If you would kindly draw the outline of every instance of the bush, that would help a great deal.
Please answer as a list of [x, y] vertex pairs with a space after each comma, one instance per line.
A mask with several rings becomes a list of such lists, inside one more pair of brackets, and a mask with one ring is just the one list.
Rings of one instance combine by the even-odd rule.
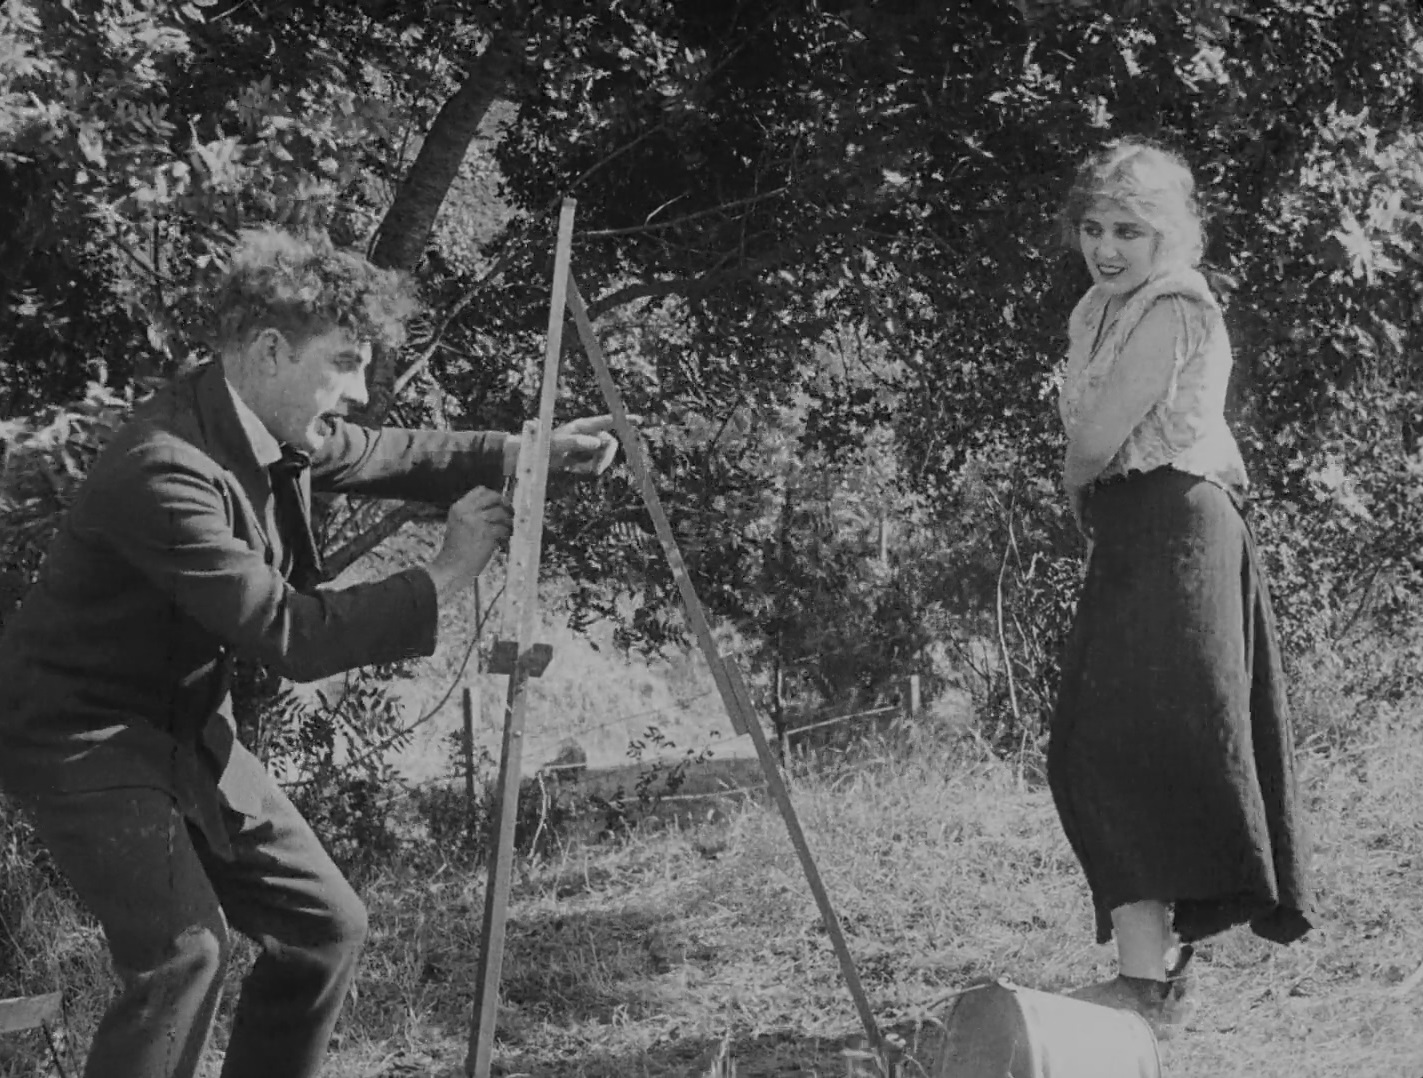
[[1400, 636], [1370, 625], [1346, 638], [1319, 645], [1307, 653], [1288, 657], [1289, 691], [1298, 747], [1310, 751], [1337, 754], [1370, 742], [1400, 709], [1423, 697], [1423, 631]]
[[[475, 758], [475, 799], [471, 803], [464, 786], [464, 762], [462, 736], [457, 730], [448, 736], [450, 781], [410, 790], [411, 802], [425, 832], [417, 843], [441, 860], [454, 860], [463, 867], [484, 867], [496, 845], [499, 808], [497, 783], [499, 762], [482, 746]], [[542, 772], [520, 778], [513, 846], [517, 856], [539, 857], [551, 850], [553, 843], [567, 834], [573, 824], [588, 813], [591, 803], [576, 781], [565, 779], [560, 771]]]
[[0, 622], [34, 577], [52, 536], [95, 457], [127, 417], [133, 405], [133, 396], [118, 394], [101, 383], [93, 383], [83, 399], [70, 405], [50, 407], [30, 417], [0, 422], [0, 575]]
[[398, 851], [397, 808], [403, 787], [388, 758], [409, 742], [398, 705], [381, 670], [366, 668], [348, 674], [340, 694], [317, 693], [314, 700], [299, 694], [266, 671], [246, 665], [240, 672], [234, 699], [242, 740], [285, 786], [294, 805], [312, 827], [337, 865], [348, 875], [359, 876], [392, 857]]

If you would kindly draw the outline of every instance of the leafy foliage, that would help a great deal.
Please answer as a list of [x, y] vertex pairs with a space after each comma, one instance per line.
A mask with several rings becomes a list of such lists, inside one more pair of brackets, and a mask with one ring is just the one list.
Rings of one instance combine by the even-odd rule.
[[[401, 709], [378, 670], [361, 670], [348, 676], [339, 694], [318, 693], [313, 701], [280, 684], [253, 685], [237, 693], [238, 700], [248, 705], [248, 713], [239, 715], [244, 743], [281, 779], [295, 805], [317, 833], [331, 857], [348, 872], [361, 872], [386, 861], [398, 847], [394, 808], [403, 790], [388, 757], [408, 744]], [[268, 678], [262, 671], [246, 667], [248, 677]]]
[[1319, 143], [1302, 160], [1303, 183], [1277, 201], [1279, 226], [1295, 271], [1273, 284], [1272, 304], [1283, 320], [1257, 355], [1257, 368], [1270, 381], [1253, 406], [1275, 438], [1252, 446], [1276, 498], [1263, 507], [1261, 526], [1267, 537], [1292, 537], [1268, 545], [1298, 650], [1317, 646], [1360, 622], [1394, 632], [1411, 622], [1421, 581], [1417, 553], [1420, 530], [1418, 421], [1423, 372], [1419, 365], [1418, 240], [1423, 232], [1423, 152], [1416, 133], [1388, 138], [1363, 115], [1331, 110], [1323, 120]]
[[[617, 835], [623, 833], [643, 816], [656, 810], [666, 798], [676, 796], [685, 784], [690, 769], [709, 760], [713, 754], [709, 748], [686, 748], [678, 759], [669, 761], [671, 752], [676, 749], [675, 742], [658, 726], [649, 724], [641, 736], [630, 739], [627, 757], [641, 766], [631, 792], [620, 785], [611, 791], [590, 796], [591, 806], [602, 813], [604, 833]], [[645, 761], [649, 749], [659, 750], [661, 757]]]
[[[1361, 625], [1394, 625], [1417, 606], [1419, 109], [1423, 60], [1416, 11], [1404, 0], [1022, 4], [927, 0], [710, 7], [659, 0], [610, 4], [383, 5], [367, 1], [265, 11], [135, 3], [8, 5], [0, 27], [1, 346], [11, 358], [0, 373], [0, 414], [22, 417], [73, 399], [95, 380], [118, 391], [200, 354], [193, 284], [220, 262], [232, 228], [257, 221], [322, 224], [344, 241], [377, 242], [384, 212], [422, 183], [416, 147], [448, 148], [450, 117], [491, 53], [512, 48], [503, 98], [452, 185], [420, 194], [445, 200], [417, 271], [435, 317], [419, 325], [409, 354], [379, 372], [389, 389], [406, 362], [396, 421], [510, 426], [531, 412], [547, 301], [551, 213], [565, 194], [579, 199], [574, 265], [632, 408], [643, 413], [663, 495], [699, 591], [714, 614], [737, 625], [762, 670], [796, 668], [819, 699], [870, 698], [905, 672], [926, 671], [930, 644], [966, 631], [998, 639], [1015, 685], [991, 687], [1019, 725], [1041, 722], [1081, 552], [1054, 493], [1061, 442], [1051, 396], [1069, 308], [1087, 283], [1073, 253], [1055, 250], [1054, 206], [1076, 161], [1104, 138], [1131, 131], [1177, 145], [1194, 165], [1211, 214], [1208, 265], [1225, 298], [1239, 365], [1232, 413], [1258, 487], [1253, 517], [1296, 655]], [[655, 647], [681, 636], [677, 596], [633, 489], [617, 479], [561, 495], [551, 513], [550, 570], [572, 573], [583, 614], [620, 617], [628, 644]], [[561, 408], [583, 412], [597, 395], [585, 362], [567, 357]], [[329, 531], [340, 542], [372, 525], [361, 508]], [[879, 558], [879, 522], [890, 525], [889, 557]]]
[[90, 464], [125, 417], [131, 405], [131, 394], [117, 394], [103, 385], [91, 384], [84, 399], [67, 407], [53, 405], [21, 419], [0, 422], [0, 518], [5, 522], [0, 532], [0, 625], [38, 568], [60, 518], [72, 500]]

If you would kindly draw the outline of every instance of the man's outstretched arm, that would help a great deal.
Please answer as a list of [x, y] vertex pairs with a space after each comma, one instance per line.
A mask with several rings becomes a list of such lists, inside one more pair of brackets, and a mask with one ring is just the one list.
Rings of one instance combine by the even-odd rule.
[[266, 561], [232, 533], [230, 497], [222, 482], [169, 448], [137, 455], [91, 495], [87, 511], [104, 524], [96, 537], [134, 566], [196, 622], [241, 655], [257, 659], [289, 679], [306, 682], [359, 666], [432, 654], [435, 647], [439, 604], [472, 581], [512, 530], [509, 509], [495, 493], [479, 489], [454, 507], [444, 547], [429, 567], [412, 568], [377, 581], [307, 594], [296, 592]]

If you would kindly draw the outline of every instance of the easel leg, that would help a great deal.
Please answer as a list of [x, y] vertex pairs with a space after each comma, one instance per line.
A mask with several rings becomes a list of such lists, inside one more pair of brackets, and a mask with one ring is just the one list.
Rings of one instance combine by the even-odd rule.
[[570, 279], [568, 289], [569, 306], [642, 493], [643, 498], [679, 588], [688, 615], [735, 731], [750, 735], [768, 785], [784, 818], [790, 837], [820, 912], [871, 1047], [882, 1052], [883, 1040], [844, 937], [843, 931], [817, 868], [775, 758], [765, 738], [746, 687], [735, 665], [725, 662], [720, 655], [655, 486], [643, 449], [607, 364], [576, 283]]
[[498, 835], [486, 890], [474, 1016], [465, 1071], [474, 1078], [489, 1078], [497, 1023], [500, 984], [514, 852], [514, 834], [517, 821], [527, 684], [531, 669], [527, 659], [538, 624], [537, 589], [549, 453], [570, 265], [574, 202], [565, 199], [560, 218], [539, 417], [522, 428], [515, 500], [515, 530], [511, 541], [506, 594], [512, 606], [514, 632], [498, 783]]
[[469, 1053], [466, 1063], [466, 1074], [486, 1078], [490, 1073], [494, 1039], [497, 1026], [499, 993], [513, 862], [513, 842], [517, 813], [525, 706], [525, 676], [517, 671], [510, 679], [498, 782], [499, 800], [496, 854], [490, 865], [481, 932], [481, 949]]

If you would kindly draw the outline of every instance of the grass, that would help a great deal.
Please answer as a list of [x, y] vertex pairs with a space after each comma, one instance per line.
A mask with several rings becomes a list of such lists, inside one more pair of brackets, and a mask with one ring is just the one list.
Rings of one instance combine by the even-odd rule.
[[[573, 845], [522, 875], [513, 896], [498, 1061], [501, 1073], [558, 1076], [700, 1074], [727, 1033], [742, 1075], [843, 1074], [842, 1050], [859, 1033], [850, 999], [780, 820], [769, 807], [748, 803], [711, 826], [646, 831], [609, 846]], [[879, 1021], [927, 1063], [946, 995], [984, 973], [1055, 991], [1111, 972], [1111, 949], [1093, 944], [1087, 895], [1045, 790], [1020, 787], [1007, 766], [921, 746], [915, 751], [794, 780], [794, 795]], [[1167, 1074], [1197, 1078], [1251, 1075], [1266, 1078], [1423, 1073], [1423, 991], [1395, 999], [1396, 988], [1423, 958], [1423, 903], [1416, 897], [1416, 861], [1423, 815], [1414, 791], [1423, 766], [1423, 722], [1396, 720], [1345, 755], [1306, 758], [1302, 775], [1317, 844], [1321, 923], [1304, 942], [1283, 949], [1238, 930], [1203, 946], [1198, 954], [1201, 1009], [1192, 1030], [1162, 1047]], [[408, 873], [395, 868], [367, 886], [374, 922], [384, 926], [366, 963], [362, 997], [353, 1005], [333, 1075], [397, 1074], [403, 1060], [433, 1074], [460, 1073], [477, 955], [480, 879], [451, 866], [414, 893]]]
[[[562, 838], [546, 858], [521, 863], [511, 902], [495, 1073], [563, 1078], [700, 1075], [727, 1040], [741, 1077], [846, 1074], [846, 1051], [862, 1031], [780, 816], [771, 805], [743, 799], [724, 801], [694, 822], [649, 820], [611, 839]], [[947, 997], [975, 978], [992, 974], [1051, 992], [1111, 973], [1113, 949], [1094, 945], [1087, 892], [1044, 789], [1018, 781], [1018, 770], [927, 728], [791, 774], [792, 793], [880, 1024], [901, 1038], [909, 1053], [908, 1075], [928, 1068]], [[1191, 1030], [1161, 1047], [1166, 1074], [1178, 1078], [1319, 1078], [1423, 1075], [1423, 987], [1400, 996], [1397, 989], [1423, 960], [1423, 901], [1417, 887], [1423, 832], [1423, 711], [1380, 710], [1349, 736], [1315, 740], [1301, 758], [1301, 778], [1315, 843], [1319, 925], [1303, 942], [1283, 949], [1236, 929], [1198, 949], [1199, 1010]], [[455, 850], [419, 843], [359, 884], [371, 911], [372, 938], [326, 1074], [335, 1078], [462, 1074], [476, 973], [484, 873]], [[69, 984], [72, 1028], [82, 1048], [108, 986], [101, 941], [91, 925], [51, 889], [31, 887], [25, 902], [26, 969], [7, 979], [29, 992]], [[0, 1057], [0, 1075], [43, 1074], [40, 1043], [17, 1036]]]

